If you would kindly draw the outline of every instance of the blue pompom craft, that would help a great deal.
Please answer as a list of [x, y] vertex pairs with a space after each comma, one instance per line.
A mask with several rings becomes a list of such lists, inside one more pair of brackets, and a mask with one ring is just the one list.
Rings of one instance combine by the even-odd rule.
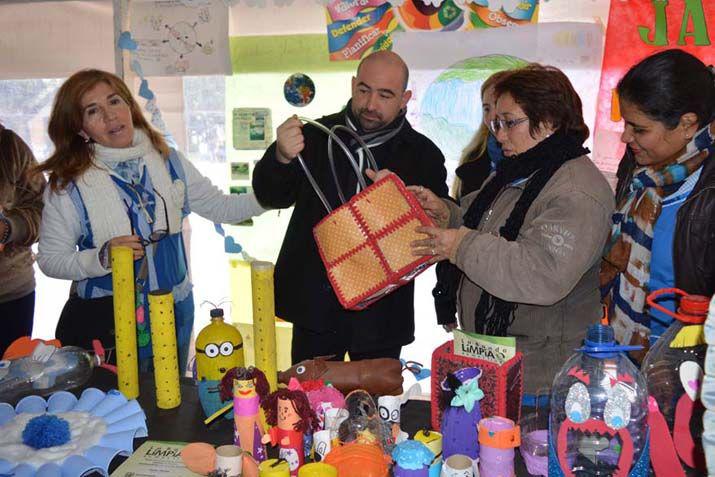
[[71, 436], [69, 423], [65, 420], [53, 415], [45, 414], [30, 419], [22, 433], [22, 438], [24, 444], [35, 449], [40, 449], [63, 445], [71, 440]]

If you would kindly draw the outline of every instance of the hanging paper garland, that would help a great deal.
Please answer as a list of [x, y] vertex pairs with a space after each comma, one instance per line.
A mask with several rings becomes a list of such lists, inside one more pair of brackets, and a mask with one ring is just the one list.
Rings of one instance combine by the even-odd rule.
[[145, 108], [151, 115], [151, 124], [161, 132], [170, 147], [177, 148], [177, 144], [167, 127], [162, 117], [161, 112], [156, 101], [156, 97], [154, 93], [150, 88], [147, 80], [144, 75], [140, 62], [134, 57], [135, 53], [138, 48], [138, 44], [133, 40], [129, 31], [125, 31], [121, 33], [118, 43], [118, 47], [129, 52], [131, 58], [130, 67], [133, 72], [139, 77], [141, 81], [138, 95], [147, 100], [145, 104]]

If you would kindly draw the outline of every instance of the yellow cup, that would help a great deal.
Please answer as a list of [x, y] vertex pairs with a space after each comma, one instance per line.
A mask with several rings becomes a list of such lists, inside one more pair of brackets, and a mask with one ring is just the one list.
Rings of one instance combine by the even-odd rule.
[[280, 461], [277, 459], [269, 459], [259, 464], [259, 477], [290, 477], [290, 469], [288, 463], [285, 461]]
[[310, 463], [301, 467], [298, 472], [298, 477], [337, 477], [338, 475], [337, 470], [334, 466], [324, 463]]

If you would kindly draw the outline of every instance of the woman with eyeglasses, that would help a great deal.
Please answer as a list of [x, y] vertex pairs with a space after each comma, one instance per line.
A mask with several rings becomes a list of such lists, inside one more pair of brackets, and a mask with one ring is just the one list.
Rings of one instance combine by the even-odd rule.
[[[613, 218], [611, 235], [601, 268], [602, 290], [619, 343], [644, 345], [644, 351], [633, 356], [641, 359], [649, 347], [670, 325], [673, 317], [647, 307], [645, 299], [650, 292], [663, 288], [677, 287], [691, 294], [711, 296], [715, 293], [715, 163], [713, 159], [715, 131], [715, 71], [693, 55], [678, 49], [663, 51], [646, 58], [629, 70], [617, 85], [621, 114], [625, 123], [621, 139], [627, 146], [625, 155], [619, 166], [616, 198], [617, 206]], [[675, 296], [658, 302], [673, 312], [677, 305]]]
[[439, 226], [418, 228], [428, 237], [413, 243], [413, 254], [447, 259], [461, 270], [457, 309], [461, 329], [496, 336], [515, 335], [518, 348], [525, 356], [524, 382], [526, 392], [533, 394], [540, 388], [549, 387], [556, 373], [570, 354], [580, 345], [588, 325], [597, 322], [601, 315], [598, 275], [599, 261], [614, 204], [611, 190], [606, 180], [587, 156], [588, 150], [582, 146], [589, 133], [583, 120], [581, 101], [568, 79], [560, 70], [549, 67], [529, 66], [509, 73], [495, 85], [496, 114], [491, 130], [501, 145], [505, 157], [482, 187], [463, 198], [460, 207], [421, 188], [412, 188], [419, 201]]
[[[460, 159], [460, 164], [455, 171], [455, 177], [452, 189], [454, 198], [458, 200], [481, 187], [483, 183], [494, 170], [503, 157], [500, 145], [490, 130], [491, 121], [496, 118], [494, 87], [498, 80], [506, 75], [508, 71], [498, 71], [487, 78], [481, 85], [482, 115], [482, 121], [470, 142], [465, 148]], [[434, 299], [437, 316], [437, 322], [448, 332], [457, 327], [456, 308], [456, 294], [461, 272], [452, 264], [445, 260], [438, 263], [436, 267], [437, 282], [432, 292]]]
[[141, 369], [148, 369], [152, 356], [147, 295], [150, 291], [169, 290], [173, 292], [180, 370], [185, 370], [194, 317], [194, 306], [181, 227], [183, 218], [193, 211], [216, 223], [237, 223], [264, 212], [252, 194], [225, 195], [206, 178], [179, 152], [168, 146], [162, 135], [150, 126], [128, 88], [120, 78], [110, 73], [97, 70], [84, 70], [76, 73], [63, 83], [55, 97], [48, 130], [56, 150], [38, 169], [50, 173], [40, 231], [38, 263], [43, 272], [51, 277], [72, 280], [71, 295], [62, 311], [55, 334], [65, 344], [91, 349], [93, 339], [99, 339], [106, 348], [114, 347], [114, 327], [112, 301], [111, 246], [129, 246], [134, 252], [137, 299], [137, 337]]

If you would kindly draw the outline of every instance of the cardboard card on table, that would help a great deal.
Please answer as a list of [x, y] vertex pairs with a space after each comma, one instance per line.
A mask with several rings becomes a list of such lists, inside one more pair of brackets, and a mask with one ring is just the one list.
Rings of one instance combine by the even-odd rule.
[[181, 456], [181, 451], [188, 444], [180, 442], [154, 441], [150, 440], [145, 442], [125, 461], [111, 474], [111, 477], [129, 477], [150, 476], [159, 477], [163, 476], [180, 477], [199, 477], [200, 475], [189, 470], [182, 461]]
[[467, 332], [457, 329], [453, 331], [454, 339], [454, 352], [456, 355], [488, 361], [500, 365], [506, 362], [515, 356], [516, 352], [516, 342], [514, 337], [499, 337]]

